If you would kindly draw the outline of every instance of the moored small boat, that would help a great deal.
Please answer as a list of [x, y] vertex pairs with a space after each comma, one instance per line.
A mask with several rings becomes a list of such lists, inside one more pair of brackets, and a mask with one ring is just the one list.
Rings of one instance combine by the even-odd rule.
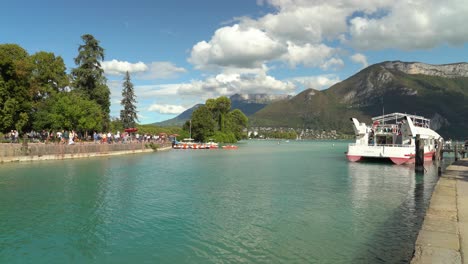
[[221, 149], [227, 149], [231, 150], [238, 149], [238, 146], [234, 145], [226, 145], [221, 147], [223, 148]]

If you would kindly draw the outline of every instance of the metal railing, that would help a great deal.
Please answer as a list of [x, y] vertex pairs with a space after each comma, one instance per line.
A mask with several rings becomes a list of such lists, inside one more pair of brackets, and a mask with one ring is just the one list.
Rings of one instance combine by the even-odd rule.
[[363, 145], [354, 143], [350, 143], [349, 146], [359, 146], [376, 147], [398, 147], [411, 148], [415, 148], [415, 146], [414, 145], [410, 145], [394, 144], [378, 144], [374, 145], [374, 144]]

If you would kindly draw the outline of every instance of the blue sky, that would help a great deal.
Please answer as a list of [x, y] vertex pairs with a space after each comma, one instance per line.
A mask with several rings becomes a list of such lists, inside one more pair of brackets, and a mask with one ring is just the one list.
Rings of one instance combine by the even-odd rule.
[[111, 115], [117, 117], [120, 109], [123, 72], [130, 71], [137, 98], [140, 123], [146, 124], [169, 119], [186, 109], [209, 98], [237, 93], [260, 93], [295, 94], [307, 88], [324, 89], [351, 76], [368, 65], [389, 60], [416, 61], [434, 64], [466, 62], [468, 58], [468, 6], [464, 0], [443, 1], [433, 0], [331, 0], [327, 1], [293, 0], [184, 1], [180, 0], [164, 1], [54, 1], [13, 1], [3, 6], [0, 18], [0, 43], [17, 43], [32, 54], [38, 51], [49, 51], [64, 58], [68, 71], [76, 66], [73, 61], [83, 34], [93, 34], [105, 50], [105, 60], [102, 64], [112, 93]]

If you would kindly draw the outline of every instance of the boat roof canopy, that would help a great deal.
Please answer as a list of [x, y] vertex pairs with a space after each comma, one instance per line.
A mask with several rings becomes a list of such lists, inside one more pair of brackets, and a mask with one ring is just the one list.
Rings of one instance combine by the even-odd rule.
[[428, 119], [422, 116], [412, 115], [404, 113], [400, 113], [396, 112], [397, 113], [393, 113], [375, 117], [372, 118], [372, 121], [377, 121], [386, 123], [390, 121], [394, 121], [396, 120], [405, 118], [407, 116], [411, 118], [411, 120], [416, 121], [429, 123], [430, 121], [430, 119]]

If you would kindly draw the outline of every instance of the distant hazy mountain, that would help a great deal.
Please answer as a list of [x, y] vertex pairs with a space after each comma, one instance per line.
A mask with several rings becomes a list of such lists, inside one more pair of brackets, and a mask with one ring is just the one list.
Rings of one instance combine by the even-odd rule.
[[235, 94], [230, 97], [231, 101], [231, 109], [238, 109], [242, 111], [246, 116], [252, 115], [262, 109], [269, 104], [273, 102], [281, 101], [282, 100], [289, 99], [293, 96], [287, 95], [280, 95], [258, 94]]
[[308, 89], [290, 99], [272, 103], [256, 113], [249, 118], [249, 126], [263, 126], [303, 128], [334, 130], [351, 133], [352, 129], [349, 117], [355, 117], [366, 122], [370, 122], [370, 117], [393, 112], [401, 112], [422, 115], [432, 119], [432, 125], [442, 136], [462, 138], [468, 136], [468, 63], [459, 63], [440, 65], [432, 65], [416, 62], [407, 62], [393, 61], [376, 64], [368, 67], [349, 78], [325, 90], [320, 91]]
[[[238, 109], [242, 111], [245, 115], [249, 116], [264, 108], [264, 107], [273, 102], [276, 102], [282, 100], [290, 99], [293, 96], [287, 95], [279, 95], [257, 94], [235, 94], [230, 97], [231, 101], [231, 109]], [[176, 117], [162, 122], [155, 123], [155, 125], [162, 126], [181, 126], [188, 120], [189, 120], [193, 111], [203, 104], [198, 104], [193, 107], [185, 111]]]
[[169, 126], [181, 126], [188, 120], [189, 120], [194, 110], [203, 105], [204, 104], [198, 104], [192, 107], [193, 108], [188, 109], [180, 114], [174, 118], [160, 122], [154, 123], [155, 125], [160, 126], [168, 127]]

